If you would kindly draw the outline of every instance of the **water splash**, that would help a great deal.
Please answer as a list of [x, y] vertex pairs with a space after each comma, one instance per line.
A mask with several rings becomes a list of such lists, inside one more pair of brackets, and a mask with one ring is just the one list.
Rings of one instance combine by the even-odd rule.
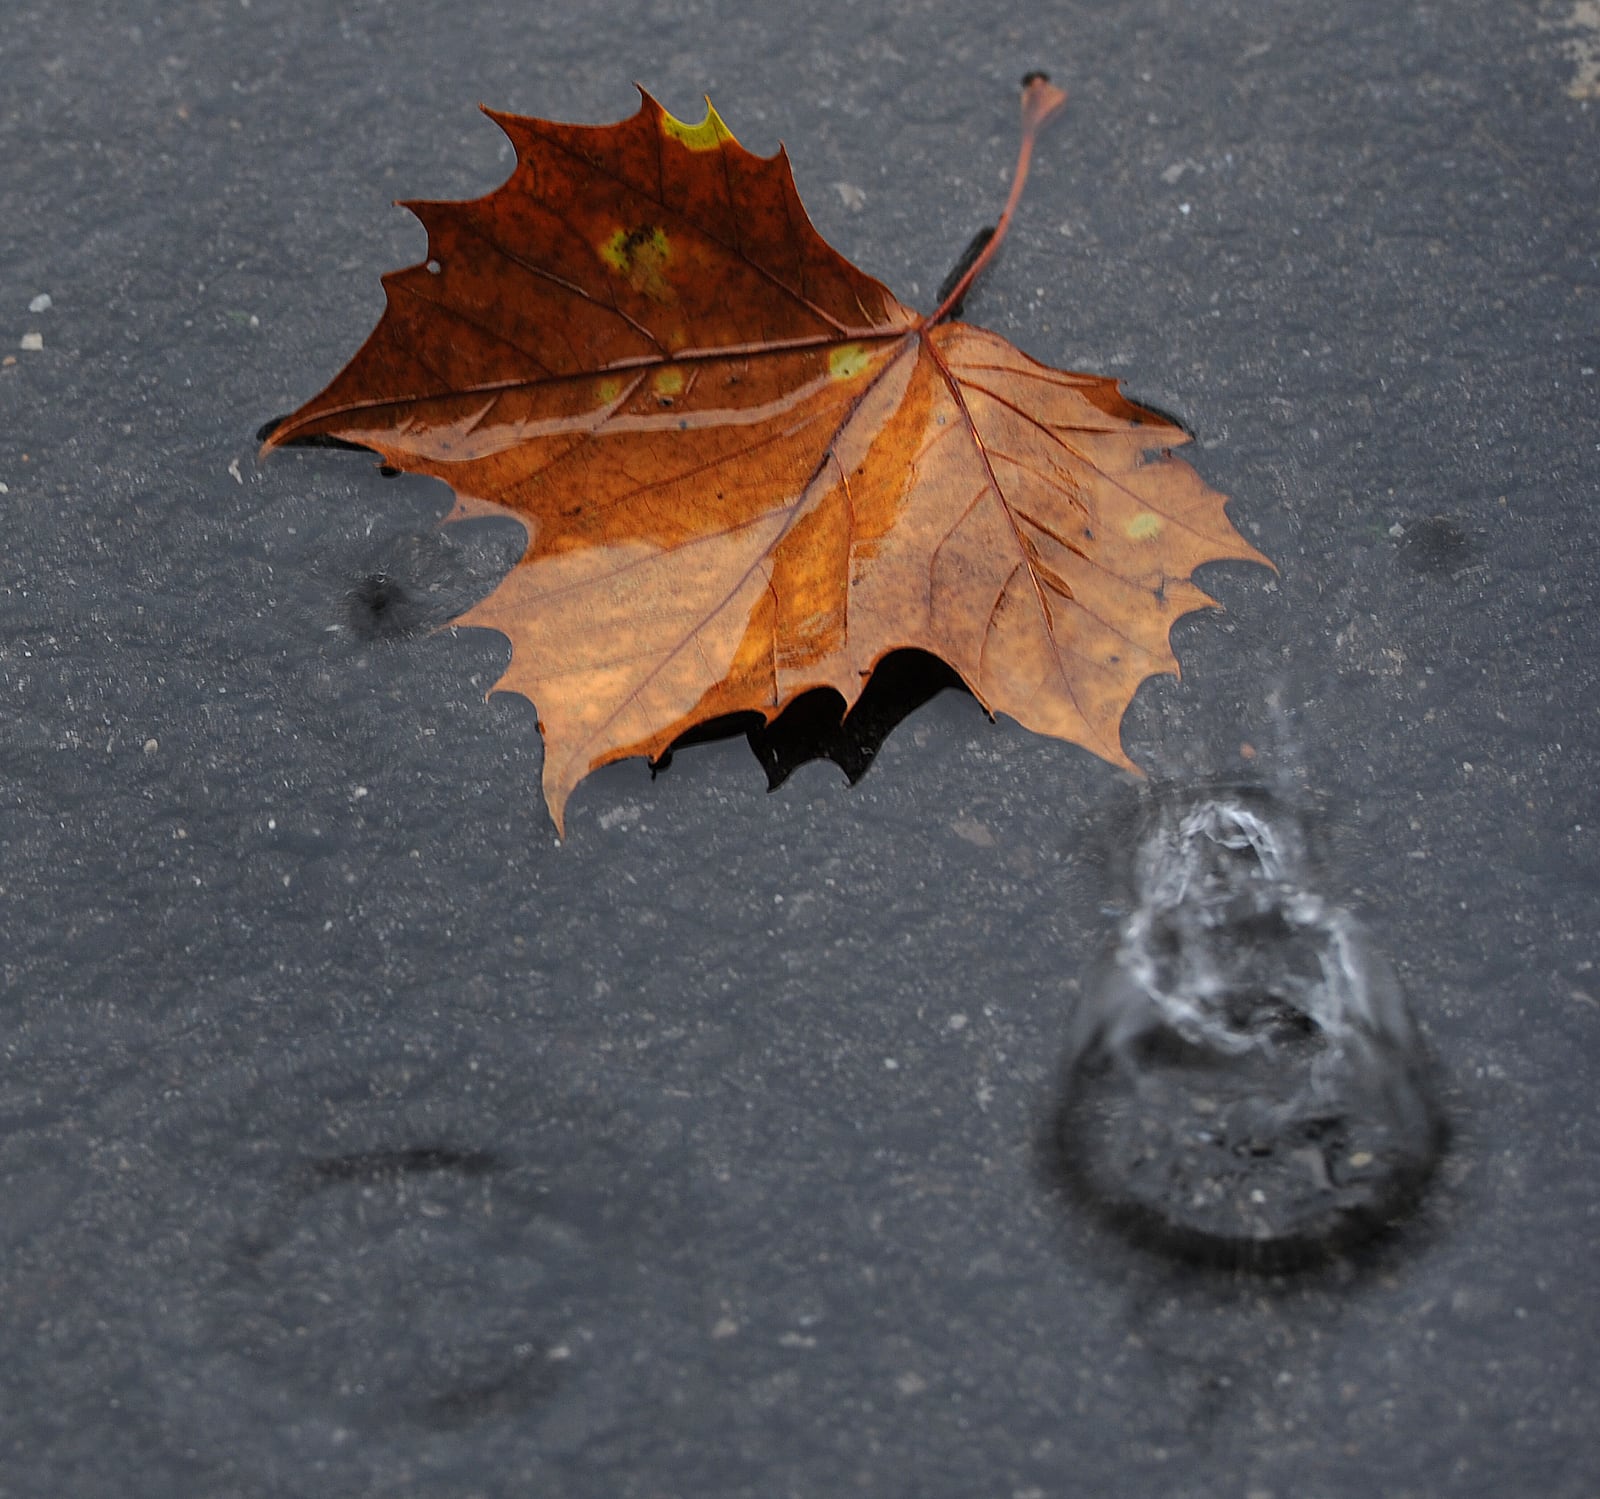
[[1132, 866], [1135, 906], [1072, 1016], [1056, 1140], [1069, 1181], [1118, 1222], [1162, 1246], [1195, 1257], [1269, 1269], [1285, 1269], [1350, 1245], [1391, 1223], [1414, 1203], [1439, 1153], [1444, 1129], [1429, 1083], [1425, 1049], [1392, 969], [1351, 914], [1310, 889], [1304, 833], [1296, 816], [1262, 789], [1207, 787], [1158, 794]]

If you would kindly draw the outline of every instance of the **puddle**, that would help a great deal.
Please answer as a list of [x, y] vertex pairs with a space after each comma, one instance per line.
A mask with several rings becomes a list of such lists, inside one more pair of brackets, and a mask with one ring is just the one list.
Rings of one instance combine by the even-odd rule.
[[1216, 786], [1159, 791], [1140, 836], [1132, 872], [1133, 906], [1072, 1016], [1055, 1138], [1065, 1176], [1078, 1193], [1135, 1236], [1186, 1257], [1265, 1270], [1290, 1270], [1383, 1232], [1414, 1205], [1438, 1157], [1444, 1135], [1424, 1047], [1392, 968], [1353, 916], [1313, 889], [1303, 829], [1293, 811], [1259, 788]]

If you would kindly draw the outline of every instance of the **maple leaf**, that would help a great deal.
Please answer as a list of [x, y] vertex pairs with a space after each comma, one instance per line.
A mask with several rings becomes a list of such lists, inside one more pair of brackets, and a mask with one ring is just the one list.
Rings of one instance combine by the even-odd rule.
[[678, 121], [642, 90], [639, 112], [614, 126], [586, 127], [490, 112], [517, 151], [510, 180], [476, 201], [406, 203], [428, 230], [429, 260], [384, 277], [388, 307], [374, 332], [332, 384], [273, 430], [263, 449], [319, 436], [365, 446], [393, 467], [443, 478], [457, 498], [447, 521], [485, 513], [514, 515], [527, 529], [527, 550], [492, 594], [451, 623], [498, 629], [512, 642], [510, 665], [495, 687], [531, 698], [545, 739], [544, 793], [559, 832], [570, 792], [591, 769], [627, 756], [659, 757], [694, 724], [753, 709], [769, 721], [802, 692], [828, 686], [852, 707], [876, 664], [896, 648], [920, 648], [949, 662], [984, 707], [1133, 769], [1120, 744], [1120, 719], [1146, 676], [1178, 673], [1168, 634], [1179, 616], [1214, 603], [1189, 578], [1202, 562], [1263, 559], [1226, 520], [1224, 499], [1168, 451], [1189, 439], [1177, 425], [1123, 397], [1113, 379], [1044, 367], [995, 334], [947, 318], [999, 246], [1021, 194], [1035, 137], [1066, 95], [1034, 74], [1023, 85], [1022, 146], [1008, 201], [993, 234], [932, 315], [920, 316], [822, 240], [802, 208], [785, 152], [761, 159], [740, 147], [711, 104], [699, 125]]

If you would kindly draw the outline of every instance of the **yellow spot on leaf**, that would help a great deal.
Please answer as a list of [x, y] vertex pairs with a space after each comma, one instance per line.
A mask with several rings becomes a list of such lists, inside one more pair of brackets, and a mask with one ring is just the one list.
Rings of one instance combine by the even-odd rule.
[[664, 134], [679, 141], [693, 151], [715, 150], [725, 141], [733, 142], [735, 138], [707, 97], [705, 115], [701, 122], [691, 125], [679, 120], [666, 111], [662, 112], [661, 127]]
[[1132, 539], [1138, 541], [1152, 540], [1162, 531], [1162, 520], [1156, 515], [1146, 512], [1135, 516], [1126, 526], [1126, 534]]
[[615, 401], [621, 392], [621, 382], [613, 378], [604, 378], [598, 382], [597, 393], [599, 400], [602, 404], [609, 404]]
[[672, 247], [667, 235], [657, 226], [645, 225], [631, 228], [619, 228], [597, 246], [601, 260], [614, 272], [626, 279], [632, 288], [656, 302], [665, 304], [675, 300], [675, 294], [666, 277], [665, 270], [672, 257]]
[[829, 356], [829, 372], [831, 379], [846, 380], [858, 375], [869, 365], [871, 357], [867, 349], [857, 342], [839, 346], [831, 350]]
[[658, 396], [672, 397], [680, 393], [684, 387], [684, 377], [682, 371], [676, 368], [668, 367], [657, 372], [652, 378], [652, 388]]

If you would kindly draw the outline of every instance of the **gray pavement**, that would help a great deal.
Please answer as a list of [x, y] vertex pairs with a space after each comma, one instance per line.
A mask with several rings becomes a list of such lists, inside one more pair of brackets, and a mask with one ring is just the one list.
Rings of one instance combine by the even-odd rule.
[[[901, 4], [637, 3], [12, 0], [0, 36], [0, 1497], [53, 1495], [1173, 1496], [1214, 1499], [1599, 1493], [1600, 980], [1595, 492], [1600, 466], [1600, 35], [1592, 5]], [[1278, 1279], [1179, 1265], [1102, 1229], [1055, 1187], [1045, 1146], [1072, 999], [1127, 899], [1113, 872], [1138, 792], [1105, 765], [943, 694], [902, 723], [858, 787], [812, 764], [774, 793], [739, 740], [685, 749], [661, 777], [624, 763], [580, 787], [558, 848], [540, 805], [534, 709], [483, 693], [506, 659], [494, 635], [363, 630], [351, 596], [375, 570], [402, 581], [418, 628], [483, 594], [520, 546], [516, 528], [482, 523], [435, 537], [444, 489], [326, 450], [254, 460], [256, 427], [319, 389], [377, 319], [380, 273], [421, 256], [422, 232], [390, 199], [477, 195], [505, 175], [506, 145], [475, 105], [601, 123], [632, 111], [632, 78], [692, 119], [703, 91], [752, 150], [787, 142], [803, 199], [832, 243], [918, 306], [1001, 199], [1014, 148], [1017, 77], [1040, 66], [1070, 89], [1007, 247], [965, 312], [1050, 363], [1110, 373], [1198, 433], [1193, 459], [1280, 571], [1215, 566], [1203, 579], [1228, 610], [1179, 625], [1183, 680], [1147, 684], [1124, 726], [1130, 753], [1169, 778], [1261, 773], [1291, 794], [1314, 833], [1324, 890], [1359, 910], [1398, 969], [1443, 1075], [1453, 1143], [1419, 1216], [1386, 1243], [1316, 1272]]]

